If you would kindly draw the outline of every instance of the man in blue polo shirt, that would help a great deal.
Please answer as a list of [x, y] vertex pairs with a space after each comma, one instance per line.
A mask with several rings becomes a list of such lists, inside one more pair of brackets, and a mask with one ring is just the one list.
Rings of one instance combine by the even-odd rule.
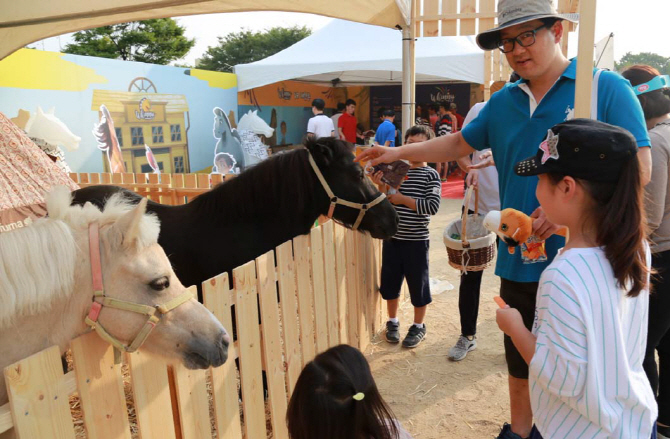
[[383, 112], [383, 121], [379, 126], [376, 132], [375, 137], [375, 142], [379, 145], [393, 147], [395, 147], [396, 128], [394, 124], [395, 113], [393, 109], [388, 109]]
[[[498, 0], [498, 27], [477, 35], [477, 42], [483, 50], [501, 49], [512, 69], [523, 79], [502, 89], [492, 97], [476, 119], [460, 132], [421, 143], [395, 148], [373, 147], [359, 156], [357, 160], [371, 160], [372, 165], [401, 159], [432, 162], [455, 160], [479, 150], [491, 148], [499, 176], [501, 208], [514, 208], [532, 215], [534, 234], [547, 241], [547, 262], [524, 263], [519, 252], [509, 255], [505, 243], [501, 241], [495, 274], [501, 277], [501, 296], [511, 306], [519, 310], [528, 329], [533, 324], [537, 283], [541, 273], [553, 259], [558, 249], [564, 245], [564, 239], [552, 235], [559, 227], [548, 222], [535, 196], [537, 179], [524, 180], [514, 174], [513, 165], [525, 155], [533, 155], [547, 132], [553, 125], [573, 117], [574, 107], [576, 61], [567, 59], [561, 51], [560, 42], [564, 35], [562, 20], [576, 21], [575, 14], [557, 14], [549, 0]], [[641, 108], [628, 82], [616, 73], [606, 71], [599, 75], [597, 113], [598, 120], [625, 128], [636, 137], [643, 185], [649, 181], [651, 174], [650, 144]], [[532, 426], [532, 415], [529, 396], [527, 366], [509, 339], [505, 336], [505, 350], [509, 376], [511, 423], [503, 426], [499, 439], [516, 439], [528, 437]]]

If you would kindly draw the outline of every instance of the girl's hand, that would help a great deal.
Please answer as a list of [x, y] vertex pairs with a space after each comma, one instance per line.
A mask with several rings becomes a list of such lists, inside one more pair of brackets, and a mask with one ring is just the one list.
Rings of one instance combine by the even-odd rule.
[[370, 179], [378, 186], [379, 186], [384, 184], [381, 179], [383, 175], [383, 172], [381, 171], [377, 171], [377, 172], [370, 175]]
[[468, 187], [472, 186], [477, 187], [478, 183], [479, 171], [478, 169], [469, 169], [469, 171], [466, 178], [466, 184]]
[[532, 226], [533, 230], [533, 234], [539, 239], [543, 241], [547, 239], [554, 234], [559, 230], [560, 226], [554, 224], [549, 221], [548, 220], [542, 208], [543, 207], [539, 207], [530, 215], [534, 220]]
[[495, 163], [491, 151], [486, 151], [486, 152], [480, 155], [479, 158], [481, 160], [478, 164], [468, 166], [468, 171], [475, 169], [482, 169], [491, 166], [495, 166]]
[[526, 330], [522, 317], [518, 310], [514, 308], [510, 308], [508, 305], [504, 308], [499, 308], [496, 312], [496, 321], [500, 329], [509, 336], [522, 329]]
[[380, 163], [391, 163], [400, 159], [400, 151], [401, 147], [374, 146], [367, 149], [357, 156], [354, 161], [358, 162], [363, 161], [370, 161], [370, 165], [374, 166]]

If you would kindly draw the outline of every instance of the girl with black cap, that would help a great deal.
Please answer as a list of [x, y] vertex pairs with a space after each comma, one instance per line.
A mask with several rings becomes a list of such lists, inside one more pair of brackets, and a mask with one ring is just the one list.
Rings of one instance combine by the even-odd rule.
[[497, 311], [497, 324], [511, 339], [529, 366], [530, 399], [535, 423], [530, 438], [586, 437], [591, 438], [656, 438], [655, 423], [658, 408], [642, 366], [646, 344], [649, 301], [650, 254], [646, 238], [645, 216], [636, 141], [627, 130], [589, 119], [576, 119], [553, 126], [535, 156], [515, 164], [515, 173], [520, 176], [540, 176], [535, 194], [549, 220], [569, 227], [570, 239], [541, 276], [537, 296], [535, 320], [531, 332], [526, 328], [518, 311], [507, 306]]

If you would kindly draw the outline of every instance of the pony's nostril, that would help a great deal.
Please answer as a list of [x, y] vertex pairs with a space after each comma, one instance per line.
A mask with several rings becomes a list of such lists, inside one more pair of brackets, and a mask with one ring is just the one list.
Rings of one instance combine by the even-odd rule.
[[222, 333], [221, 341], [222, 341], [223, 346], [227, 348], [229, 346], [230, 342], [230, 338], [227, 332], [224, 330]]

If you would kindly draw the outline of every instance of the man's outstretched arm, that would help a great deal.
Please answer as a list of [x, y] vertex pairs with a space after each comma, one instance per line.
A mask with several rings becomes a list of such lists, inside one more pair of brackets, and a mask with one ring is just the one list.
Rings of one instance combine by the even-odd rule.
[[373, 166], [379, 163], [389, 163], [401, 159], [420, 162], [438, 162], [453, 161], [470, 154], [475, 151], [465, 140], [460, 132], [457, 133], [439, 137], [424, 142], [392, 148], [377, 146], [367, 149], [356, 157], [356, 161], [370, 161]]

